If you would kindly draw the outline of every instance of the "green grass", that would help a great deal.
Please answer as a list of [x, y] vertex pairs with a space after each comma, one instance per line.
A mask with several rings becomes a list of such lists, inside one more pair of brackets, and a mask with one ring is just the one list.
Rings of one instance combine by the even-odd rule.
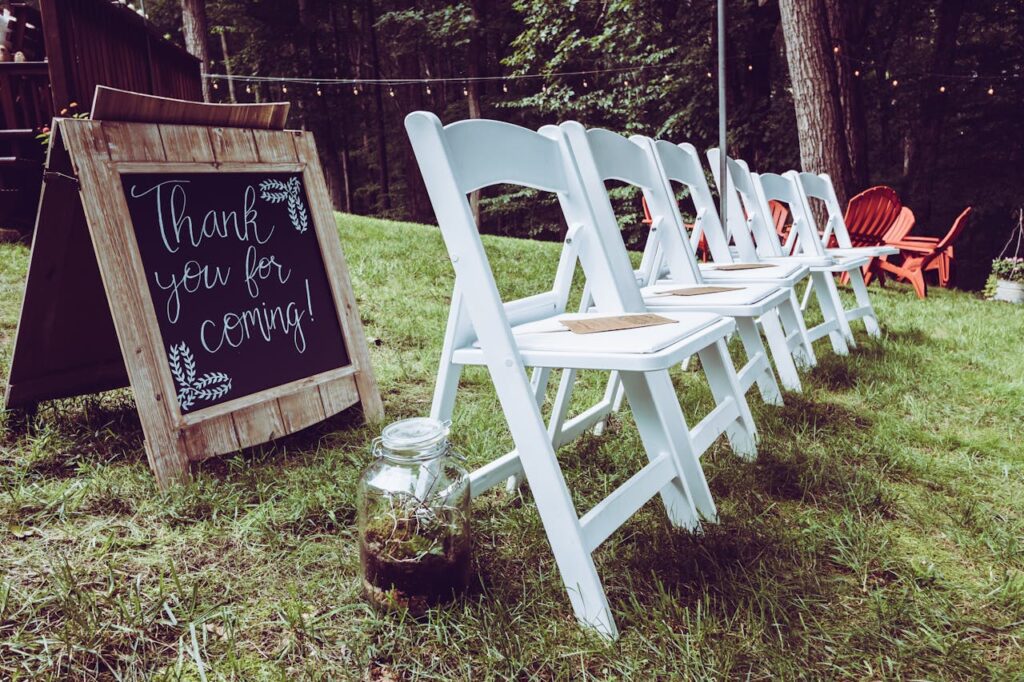
[[[623, 637], [610, 646], [576, 627], [528, 491], [520, 497], [494, 490], [474, 502], [475, 586], [467, 597], [418, 621], [376, 614], [361, 601], [354, 521], [356, 482], [375, 432], [345, 415], [279, 442], [198, 465], [191, 484], [162, 494], [147, 469], [138, 422], [127, 390], [43, 405], [30, 435], [6, 431], [0, 456], [0, 679], [478, 679], [883, 678], [1024, 679], [1024, 310], [941, 289], [919, 302], [905, 286], [871, 289], [885, 331], [881, 340], [869, 340], [858, 325], [859, 347], [845, 359], [818, 345], [820, 364], [780, 410], [750, 399], [762, 436], [758, 461], [744, 464], [719, 442], [703, 460], [722, 518], [699, 538], [672, 529], [654, 500], [595, 554]], [[339, 223], [389, 420], [427, 413], [453, 276], [436, 229], [345, 216]], [[585, 437], [558, 454], [581, 513], [633, 473], [645, 459], [627, 412], [617, 417], [604, 438]], [[510, 443], [487, 375], [474, 369], [464, 379], [453, 430], [458, 445], [474, 465], [505, 451]], [[509, 294], [531, 293], [550, 283], [559, 245], [493, 238], [486, 242]], [[0, 365], [8, 366], [28, 255], [23, 246], [0, 246]], [[677, 374], [684, 405], [691, 416], [707, 410], [712, 401], [698, 371]], [[600, 392], [600, 376], [586, 376], [581, 401]]]

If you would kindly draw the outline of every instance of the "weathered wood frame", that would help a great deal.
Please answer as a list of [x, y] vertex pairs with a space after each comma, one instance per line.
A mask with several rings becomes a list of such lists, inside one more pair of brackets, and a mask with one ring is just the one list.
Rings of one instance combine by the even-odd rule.
[[[183, 125], [63, 119], [55, 127], [48, 166], [54, 183], [48, 182], [44, 192], [6, 397], [7, 408], [122, 386], [126, 377], [132, 387], [145, 437], [145, 451], [160, 485], [188, 477], [189, 463], [252, 446], [298, 431], [360, 402], [366, 419], [382, 419], [383, 410], [313, 138], [308, 132]], [[120, 179], [121, 172], [192, 172], [302, 172], [313, 221], [350, 359], [349, 365], [183, 415], [176, 404], [174, 387]], [[74, 366], [52, 372], [33, 347], [42, 334], [64, 334], [73, 330], [60, 322], [62, 303], [45, 304], [46, 322], [31, 321], [41, 313], [28, 306], [62, 294], [53, 290], [53, 272], [66, 265], [90, 275], [89, 263], [77, 263], [64, 252], [64, 243], [81, 244], [86, 226], [102, 284], [101, 293], [88, 284], [95, 308], [105, 309], [115, 331], [123, 367], [107, 346], [91, 344]], [[109, 342], [109, 330], [99, 329], [98, 336]], [[49, 237], [50, 227], [55, 235], [64, 232], [65, 240]], [[74, 196], [76, 177], [80, 196]]]

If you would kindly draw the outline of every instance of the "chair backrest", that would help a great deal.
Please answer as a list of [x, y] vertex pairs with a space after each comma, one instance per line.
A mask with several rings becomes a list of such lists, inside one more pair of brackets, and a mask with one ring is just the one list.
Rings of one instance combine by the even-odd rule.
[[883, 235], [882, 239], [883, 243], [889, 243], [901, 240], [911, 232], [915, 224], [916, 220], [912, 210], [904, 205], [900, 210], [897, 218]]
[[937, 245], [936, 251], [940, 252], [948, 247], [956, 240], [965, 228], [968, 222], [969, 217], [973, 209], [971, 206], [967, 206], [955, 220], [949, 231]]
[[[587, 130], [577, 123], [569, 122], [557, 127], [568, 143], [575, 159], [597, 221], [596, 227], [604, 232], [604, 239], [611, 240], [620, 233], [605, 183], [610, 180], [617, 180], [641, 189], [646, 207], [651, 217], [651, 230], [641, 266], [641, 272], [646, 283], [652, 283], [661, 273], [663, 260], [674, 280], [687, 283], [701, 283], [698, 263], [692, 247], [687, 239], [682, 218], [670, 189], [657, 164], [652, 162], [647, 149], [648, 139], [639, 137], [632, 140], [607, 130], [599, 129]], [[550, 129], [546, 127], [540, 132], [545, 133]]]
[[[726, 169], [728, 189], [724, 198], [720, 197], [720, 202], [724, 201], [727, 208], [727, 219], [724, 227], [726, 235], [736, 246], [739, 257], [744, 261], [757, 261], [759, 256], [774, 256], [779, 255], [772, 246], [778, 243], [777, 237], [763, 245], [758, 240], [757, 231], [767, 227], [768, 219], [752, 207], [756, 202], [751, 198], [752, 204], [748, 207], [743, 199], [743, 190], [753, 192], [752, 186], [746, 181], [749, 177], [749, 169], [744, 162], [731, 159], [727, 160]], [[720, 154], [718, 148], [711, 148], [706, 153], [713, 177], [721, 195], [722, 180], [720, 176]], [[743, 188], [737, 187], [737, 180], [743, 184]]]
[[[702, 236], [705, 238], [713, 260], [718, 263], [726, 264], [732, 262], [733, 258], [729, 247], [729, 236], [724, 229], [701, 163], [699, 154], [691, 143], [683, 143], [676, 145], [664, 140], [651, 142], [661, 174], [671, 182], [678, 182], [686, 187], [696, 211], [696, 217], [690, 245], [695, 248]], [[736, 241], [737, 247], [741, 253], [754, 254], [754, 246], [745, 230]]]
[[895, 190], [886, 186], [875, 186], [864, 191], [851, 198], [847, 207], [844, 218], [848, 233], [854, 246], [869, 246], [881, 244], [887, 232], [900, 215], [902, 206]]
[[577, 257], [591, 285], [593, 299], [599, 309], [611, 312], [639, 312], [645, 309], [620, 235], [617, 249], [607, 249], [594, 230], [580, 230], [579, 238], [571, 239], [571, 257], [563, 251], [552, 290], [506, 303], [502, 301], [466, 195], [483, 187], [507, 183], [555, 193], [571, 231], [595, 222], [575, 164], [557, 140], [519, 126], [483, 119], [465, 120], [445, 126], [430, 112], [415, 112], [406, 117], [406, 127], [456, 273], [456, 283], [466, 300], [472, 329], [460, 334], [459, 343], [466, 343], [468, 335], [503, 352], [516, 355], [509, 327], [564, 312]]
[[793, 219], [792, 231], [796, 246], [800, 253], [808, 255], [824, 255], [824, 249], [806, 196], [803, 191], [798, 172], [792, 170], [780, 175], [772, 173], [752, 174], [752, 181], [756, 188], [756, 196], [766, 211], [769, 201], [773, 200], [785, 203]]
[[797, 176], [801, 184], [804, 195], [810, 199], [815, 199], [824, 203], [827, 211], [827, 223], [821, 237], [822, 245], [827, 248], [834, 236], [837, 245], [842, 248], [849, 248], [853, 246], [833, 184], [829, 175], [824, 173], [816, 174], [801, 171]]

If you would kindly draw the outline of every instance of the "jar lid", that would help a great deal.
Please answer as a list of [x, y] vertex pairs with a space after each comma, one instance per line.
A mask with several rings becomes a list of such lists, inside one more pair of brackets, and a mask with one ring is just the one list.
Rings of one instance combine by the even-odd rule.
[[444, 422], [431, 418], [420, 417], [401, 420], [393, 423], [384, 428], [381, 435], [381, 444], [390, 451], [417, 451], [431, 448], [444, 441], [449, 433], [450, 422]]

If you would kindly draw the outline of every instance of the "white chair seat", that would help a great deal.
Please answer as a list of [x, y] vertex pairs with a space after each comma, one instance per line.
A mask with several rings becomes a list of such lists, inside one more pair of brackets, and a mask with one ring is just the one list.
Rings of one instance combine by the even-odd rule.
[[[728, 336], [735, 327], [735, 321], [710, 313], [662, 313], [658, 314], [676, 321], [672, 324], [588, 334], [579, 334], [568, 331], [558, 320], [608, 317], [606, 313], [566, 313], [512, 327], [514, 338], [526, 366], [539, 367], [636, 371], [650, 371], [669, 368], [718, 339]], [[477, 341], [472, 346], [455, 350], [454, 358], [459, 364], [474, 365], [487, 364]]]
[[806, 277], [809, 267], [804, 263], [779, 261], [770, 263], [772, 267], [743, 270], [717, 270], [715, 264], [709, 263], [700, 265], [701, 277], [711, 283], [717, 284], [734, 283], [763, 282], [774, 282], [785, 283], [790, 286]]
[[772, 256], [763, 258], [764, 262], [776, 263], [781, 262], [802, 264], [812, 268], [826, 267], [835, 263], [835, 259], [827, 255], [818, 255], [796, 254], [798, 255], [780, 256]]
[[661, 315], [661, 309], [677, 310], [681, 309], [704, 310], [726, 314], [737, 314], [760, 315], [766, 310], [772, 309], [789, 296], [791, 290], [770, 284], [718, 284], [713, 286], [733, 286], [732, 290], [728, 291], [692, 295], [671, 295], [664, 292], [704, 287], [709, 285], [684, 285], [668, 280], [661, 280], [655, 285], [643, 288], [641, 292], [646, 306], [651, 310], [658, 310]]
[[865, 246], [863, 247], [835, 248], [830, 248], [826, 249], [826, 253], [833, 256], [846, 257], [877, 257], [900, 254], [899, 248], [891, 246]]

